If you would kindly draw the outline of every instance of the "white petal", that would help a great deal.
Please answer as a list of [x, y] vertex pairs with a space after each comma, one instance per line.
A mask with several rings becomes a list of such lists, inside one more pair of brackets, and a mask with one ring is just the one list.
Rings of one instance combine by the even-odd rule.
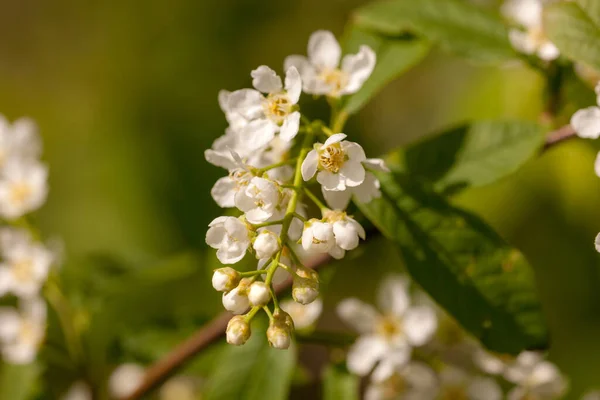
[[0, 307], [0, 339], [4, 341], [12, 341], [17, 336], [21, 326], [21, 319], [17, 311], [11, 308], [5, 307]]
[[325, 199], [328, 205], [332, 208], [338, 210], [342, 210], [346, 209], [350, 201], [352, 193], [348, 190], [342, 191], [329, 191], [322, 187], [322, 192]]
[[345, 95], [357, 92], [372, 73], [376, 63], [376, 53], [369, 47], [364, 45], [360, 47], [359, 52], [355, 55], [346, 55], [342, 61], [342, 71], [348, 74], [349, 78], [347, 85], [341, 90], [340, 94]]
[[383, 159], [375, 158], [370, 158], [372, 159], [367, 159], [362, 162], [364, 166], [368, 168], [371, 170], [383, 172], [389, 172], [390, 170], [386, 165], [384, 160]]
[[332, 69], [338, 66], [341, 55], [341, 47], [332, 32], [320, 30], [322, 31], [317, 31], [312, 34], [309, 40], [308, 47], [308, 58], [312, 64], [320, 68], [327, 68]]
[[223, 112], [227, 114], [231, 111], [229, 108], [229, 99], [231, 92], [226, 90], [220, 90], [218, 94], [218, 102], [220, 107]]
[[220, 226], [215, 226], [209, 228], [206, 234], [206, 242], [211, 248], [219, 249], [224, 238], [226, 234], [224, 227]]
[[363, 183], [366, 175], [366, 172], [363, 166], [360, 162], [356, 162], [352, 160], [347, 160], [344, 164], [338, 173], [345, 178], [345, 185], [352, 187], [356, 187]]
[[262, 107], [263, 95], [258, 91], [251, 89], [242, 89], [231, 93], [228, 100], [229, 109], [240, 114], [248, 119], [254, 119], [259, 117], [262, 113]]
[[281, 91], [282, 87], [282, 83], [281, 79], [276, 72], [267, 66], [263, 65], [256, 69], [251, 72], [251, 76], [253, 79], [252, 84], [254, 88], [261, 92], [266, 93], [276, 93]]
[[345, 250], [352, 250], [358, 247], [359, 241], [358, 233], [355, 226], [351, 223], [347, 221], [338, 221], [333, 224], [333, 229], [337, 246]]
[[372, 173], [366, 172], [365, 179], [362, 184], [358, 186], [350, 189], [352, 193], [358, 201], [362, 203], [366, 203], [370, 202], [373, 198], [377, 198], [381, 197], [380, 186], [379, 182]]
[[343, 259], [345, 255], [345, 250], [339, 246], [337, 245], [335, 245], [330, 248], [328, 252], [334, 259], [339, 260]]
[[299, 101], [302, 89], [302, 80], [299, 72], [297, 68], [292, 66], [286, 70], [285, 85], [285, 89], [290, 100], [292, 104], [296, 104]]
[[297, 134], [299, 129], [301, 114], [297, 111], [296, 111], [286, 117], [283, 124], [280, 129], [280, 138], [286, 141], [291, 141]]
[[325, 142], [322, 147], [326, 147], [332, 144], [340, 142], [346, 138], [348, 136], [343, 133], [338, 133], [331, 135]]
[[304, 56], [298, 55], [292, 55], [287, 57], [284, 61], [284, 68], [287, 72], [291, 67], [295, 67], [300, 75], [304, 80], [307, 74], [312, 75], [315, 73], [314, 68], [310, 63], [308, 59]]
[[595, 241], [595, 247], [596, 251], [600, 252], [600, 233], [596, 236]]
[[367, 161], [363, 148], [358, 143], [346, 141], [347, 142], [342, 142], [342, 148], [350, 160], [357, 162], [363, 162]]
[[259, 224], [267, 221], [273, 214], [274, 213], [270, 212], [264, 210], [260, 208], [255, 208], [246, 212], [246, 217], [248, 221], [252, 224]]
[[410, 361], [412, 350], [410, 346], [404, 345], [402, 346], [396, 347], [389, 349], [371, 375], [371, 379], [377, 382], [381, 382], [389, 378], [397, 371], [399, 371]]
[[374, 335], [372, 336], [362, 336], [353, 344], [348, 353], [347, 358], [347, 366], [350, 371], [360, 376], [364, 376], [369, 373], [377, 362], [385, 355], [389, 348], [383, 339]]
[[315, 174], [317, 170], [318, 158], [318, 154], [316, 150], [311, 150], [307, 155], [301, 166], [301, 170], [304, 181], [310, 180]]
[[220, 207], [225, 208], [230, 208], [235, 206], [234, 201], [236, 182], [228, 176], [227, 177], [223, 177], [217, 180], [211, 190], [211, 195], [215, 201]]
[[478, 348], [473, 355], [473, 361], [482, 371], [492, 375], [497, 375], [502, 373], [506, 367], [506, 363], [498, 357], [497, 357], [492, 354], [481, 348]]
[[358, 333], [366, 333], [373, 332], [380, 314], [372, 306], [361, 301], [355, 298], [349, 298], [340, 302], [337, 307], [337, 313], [343, 321], [354, 328]]
[[275, 136], [275, 134], [279, 128], [276, 124], [265, 118], [255, 119], [243, 128], [240, 133], [242, 142], [248, 149], [257, 150], [267, 145]]
[[589, 107], [577, 111], [572, 117], [570, 122], [573, 128], [579, 137], [584, 138], [596, 139], [600, 137], [600, 107]]
[[378, 306], [386, 313], [397, 317], [401, 317], [409, 307], [410, 301], [408, 290], [408, 280], [400, 275], [392, 275], [383, 280], [377, 294]]
[[542, 361], [534, 368], [530, 377], [530, 380], [538, 385], [540, 385], [558, 380], [559, 380], [561, 376], [559, 370], [555, 365], [550, 362], [546, 361]]
[[335, 174], [326, 170], [324, 170], [317, 173], [317, 181], [322, 185], [325, 190], [336, 190], [338, 191], [346, 189], [345, 181], [340, 174]]
[[417, 306], [408, 309], [404, 317], [404, 330], [410, 342], [414, 346], [419, 346], [424, 344], [431, 339], [437, 328], [437, 317], [435, 311], [429, 307], [425, 306]]
[[537, 53], [540, 59], [546, 61], [550, 61], [554, 60], [559, 57], [560, 53], [559, 49], [551, 42], [547, 41], [541, 45], [538, 49]]
[[206, 161], [216, 166], [230, 170], [235, 168], [237, 164], [233, 159], [230, 152], [226, 150], [220, 150], [207, 149], [204, 154]]
[[523, 31], [519, 29], [511, 29], [509, 32], [509, 38], [512, 45], [515, 49], [523, 53], [528, 54], [533, 54], [536, 50], [537, 43], [533, 41], [528, 33]]
[[501, 400], [503, 395], [502, 390], [499, 385], [494, 379], [490, 378], [486, 378], [476, 377], [471, 383], [468, 388], [467, 392], [469, 400]]
[[527, 392], [525, 388], [518, 386], [517, 386], [512, 389], [509, 392], [507, 396], [507, 400], [526, 400]]
[[526, 27], [537, 27], [541, 25], [542, 19], [542, 2], [539, 0], [507, 0], [502, 7], [502, 12], [505, 16]]

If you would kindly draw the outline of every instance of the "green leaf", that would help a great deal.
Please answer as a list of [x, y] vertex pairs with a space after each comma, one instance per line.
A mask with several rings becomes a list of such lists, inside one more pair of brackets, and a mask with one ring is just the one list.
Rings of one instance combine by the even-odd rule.
[[544, 9], [544, 25], [549, 39], [559, 48], [562, 53], [575, 61], [582, 62], [600, 71], [600, 29], [588, 15], [575, 3], [569, 3], [565, 2], [550, 5]]
[[323, 400], [337, 400], [341, 399], [348, 400], [359, 400], [359, 393], [360, 381], [358, 377], [348, 372], [344, 365], [329, 365], [325, 370], [323, 376]]
[[38, 389], [35, 384], [40, 373], [40, 368], [36, 363], [21, 365], [16, 365], [5, 363], [0, 366], [0, 399], [21, 400], [31, 399]]
[[402, 167], [410, 174], [434, 183], [436, 188], [443, 191], [449, 188], [459, 188], [482, 186], [493, 182], [514, 172], [539, 151], [544, 143], [544, 130], [539, 124], [523, 121], [482, 121], [462, 125], [411, 146], [403, 152], [398, 153]]
[[600, 2], [597, 0], [575, 0], [580, 6], [587, 14], [596, 24], [598, 26], [600, 26]]
[[493, 351], [515, 354], [524, 349], [543, 348], [547, 345], [546, 329], [535, 287], [533, 273], [524, 256], [517, 250], [506, 244], [486, 223], [476, 216], [451, 205], [442, 197], [412, 180], [405, 174], [397, 173], [377, 174], [382, 186], [383, 197], [366, 204], [357, 204], [361, 210], [385, 236], [397, 245], [403, 256], [406, 267], [413, 278], [419, 284], [464, 327]]
[[462, 0], [394, 0], [371, 3], [357, 10], [355, 17], [355, 23], [360, 27], [373, 30], [388, 35], [396, 35], [410, 32], [426, 38], [441, 45], [446, 50], [477, 61], [486, 62], [496, 62], [514, 58], [516, 54], [509, 42], [507, 30], [499, 15], [488, 11]]
[[296, 357], [296, 352], [294, 346], [287, 350], [278, 350], [270, 347], [265, 335], [265, 330], [253, 326], [251, 339], [244, 345], [239, 347], [229, 346], [217, 362], [207, 392], [203, 398], [210, 400], [228, 400], [232, 399], [259, 400], [267, 399], [272, 400], [283, 400], [288, 398], [288, 394], [292, 379]]
[[417, 64], [427, 55], [430, 46], [424, 41], [385, 37], [352, 27], [345, 42], [345, 49], [347, 53], [356, 53], [361, 45], [368, 45], [377, 53], [377, 61], [376, 66], [372, 74], [359, 91], [347, 98], [343, 108], [346, 113], [353, 114], [359, 110], [388, 83], [401, 75]]

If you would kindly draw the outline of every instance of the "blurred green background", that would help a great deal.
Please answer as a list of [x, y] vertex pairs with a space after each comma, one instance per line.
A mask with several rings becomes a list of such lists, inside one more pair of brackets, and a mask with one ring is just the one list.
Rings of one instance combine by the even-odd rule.
[[[327, 28], [340, 36], [352, 9], [366, 1], [350, 0], [258, 1], [243, 0], [103, 1], [85, 2], [26, 0], [16, 2], [2, 1], [3, 21], [0, 25], [0, 111], [11, 119], [27, 115], [38, 121], [45, 144], [45, 158], [51, 167], [49, 201], [37, 216], [44, 235], [60, 237], [65, 246], [64, 280], [69, 297], [75, 302], [79, 329], [102, 337], [89, 339], [90, 346], [101, 343], [87, 363], [112, 364], [130, 360], [148, 364], [221, 309], [219, 295], [210, 289], [209, 276], [215, 262], [212, 252], [205, 252], [204, 237], [208, 223], [221, 213], [209, 194], [213, 182], [225, 172], [206, 163], [203, 153], [227, 125], [217, 103], [218, 90], [243, 88], [250, 85], [249, 71], [264, 63], [280, 71], [287, 54], [304, 54], [310, 32]], [[571, 377], [575, 392], [600, 381], [600, 293], [599, 256], [594, 250], [593, 238], [600, 229], [600, 182], [591, 168], [597, 151], [592, 142], [573, 140], [547, 152], [513, 176], [493, 186], [464, 193], [455, 201], [479, 213], [529, 258], [534, 267], [552, 338], [551, 358]], [[425, 62], [389, 86], [357, 116], [350, 119], [346, 132], [373, 156], [467, 118], [516, 117], [537, 120], [543, 99], [543, 79], [521, 64], [495, 68], [472, 65], [436, 51]], [[371, 299], [377, 281], [399, 261], [392, 251], [380, 241], [378, 267], [365, 272], [365, 257], [359, 255], [336, 271], [325, 295], [326, 319], [334, 318], [330, 310], [338, 299], [355, 294]], [[98, 318], [115, 298], [133, 298], [127, 310], [140, 316], [125, 323], [100, 323]], [[90, 367], [83, 374], [76, 365], [57, 372], [52, 391], [58, 393], [77, 375], [100, 376], [106, 372]], [[582, 105], [593, 104], [593, 92], [579, 83], [572, 86]], [[147, 268], [147, 275], [130, 275]], [[119, 336], [116, 347], [109, 335]], [[310, 110], [317, 114], [325, 111], [316, 107]], [[195, 369], [200, 376], [208, 367]]]

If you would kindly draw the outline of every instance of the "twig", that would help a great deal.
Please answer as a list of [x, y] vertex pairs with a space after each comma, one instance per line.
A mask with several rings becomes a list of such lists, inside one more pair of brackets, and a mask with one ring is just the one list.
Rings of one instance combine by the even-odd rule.
[[[137, 400], [162, 383], [176, 371], [201, 351], [224, 336], [227, 325], [232, 315], [230, 312], [223, 312], [197, 331], [189, 338], [174, 349], [163, 358], [159, 360], [147, 369], [143, 382], [134, 393], [127, 397], [122, 400]], [[309, 268], [318, 269], [326, 265], [331, 259], [329, 255], [325, 254], [314, 258], [304, 264]], [[280, 293], [290, 288], [292, 284], [292, 279], [290, 278], [275, 288], [276, 293]]]
[[547, 137], [544, 145], [543, 150], [547, 150], [552, 147], [556, 145], [572, 138], [576, 137], [576, 133], [571, 125], [566, 125], [550, 133]]

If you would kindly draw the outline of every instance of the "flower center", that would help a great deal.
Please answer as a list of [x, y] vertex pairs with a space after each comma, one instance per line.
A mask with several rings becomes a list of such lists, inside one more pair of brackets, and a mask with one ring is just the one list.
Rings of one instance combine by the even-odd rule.
[[264, 113], [269, 119], [277, 124], [281, 124], [287, 115], [291, 114], [293, 105], [285, 93], [279, 93], [275, 94], [269, 94], [266, 99], [263, 105]]
[[347, 73], [344, 72], [339, 69], [335, 68], [333, 69], [325, 69], [319, 74], [319, 78], [328, 85], [331, 89], [329, 95], [335, 97], [339, 96], [341, 91], [348, 83], [349, 78]]
[[393, 339], [402, 333], [402, 326], [401, 322], [398, 318], [391, 316], [385, 316], [379, 319], [376, 329], [377, 333], [389, 340]]
[[15, 204], [21, 204], [25, 202], [30, 196], [32, 192], [31, 186], [26, 183], [15, 183], [11, 189], [10, 195], [11, 201]]
[[33, 264], [30, 259], [24, 259], [11, 264], [12, 270], [13, 275], [16, 280], [20, 282], [26, 282], [31, 280], [33, 275]]
[[249, 183], [253, 176], [250, 172], [245, 170], [241, 168], [237, 168], [230, 172], [229, 177], [236, 183], [235, 190], [239, 190], [244, 187], [248, 186]]
[[440, 400], [468, 400], [468, 397], [464, 388], [459, 386], [451, 386], [443, 388], [440, 398]]
[[320, 168], [328, 171], [334, 173], [338, 173], [341, 168], [346, 160], [346, 156], [344, 152], [341, 147], [341, 143], [334, 143], [324, 148], [320, 149], [318, 155], [319, 155], [318, 162]]

